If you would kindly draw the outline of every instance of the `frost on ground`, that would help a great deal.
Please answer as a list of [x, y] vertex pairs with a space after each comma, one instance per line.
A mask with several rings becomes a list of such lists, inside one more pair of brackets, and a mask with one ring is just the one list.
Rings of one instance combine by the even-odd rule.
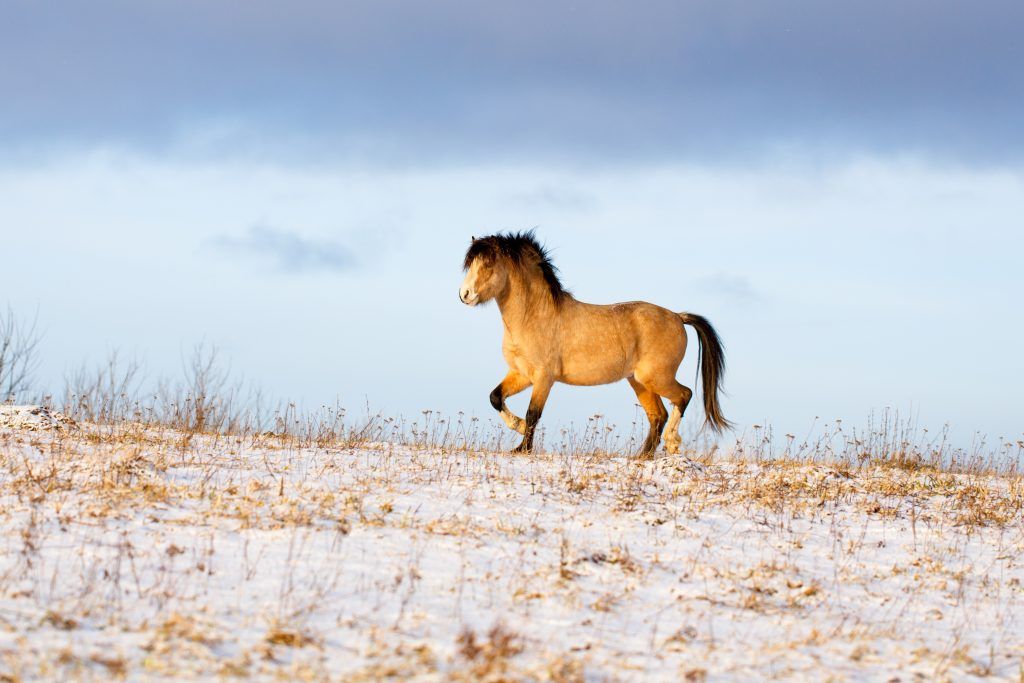
[[60, 413], [42, 406], [33, 406], [0, 404], [0, 428], [27, 430], [46, 430], [70, 426], [73, 422]]
[[1020, 679], [1024, 657], [1024, 482], [1016, 475], [953, 474], [926, 467], [664, 458], [645, 463], [603, 454], [518, 456], [367, 443], [318, 443], [274, 436], [200, 436], [125, 425], [0, 429], [0, 679], [179, 679], [233, 676], [267, 679], [416, 680], [746, 680], [766, 678], [814, 680]]

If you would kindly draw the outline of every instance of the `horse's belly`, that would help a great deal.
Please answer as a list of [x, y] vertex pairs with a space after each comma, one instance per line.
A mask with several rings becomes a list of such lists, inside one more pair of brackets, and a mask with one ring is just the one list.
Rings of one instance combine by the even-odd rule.
[[563, 362], [562, 372], [559, 381], [569, 385], [588, 386], [612, 383], [628, 377], [631, 373], [623, 359], [613, 362], [601, 361], [592, 357], [588, 358], [584, 358], [567, 363]]
[[[618, 381], [632, 374], [636, 344], [633, 339], [616, 326], [608, 324], [597, 324], [585, 329], [582, 334], [567, 336], [564, 340], [560, 350], [561, 381], [567, 384], [578, 385], [595, 385], [606, 384]], [[598, 322], [609, 322], [599, 318]]]

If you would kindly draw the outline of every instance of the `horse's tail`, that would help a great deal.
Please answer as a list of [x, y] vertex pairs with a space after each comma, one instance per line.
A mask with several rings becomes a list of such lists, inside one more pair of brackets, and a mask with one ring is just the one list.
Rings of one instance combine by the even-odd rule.
[[725, 362], [723, 346], [716, 331], [705, 317], [691, 313], [682, 312], [678, 314], [684, 324], [688, 324], [695, 328], [699, 339], [698, 362], [702, 379], [703, 396], [706, 421], [714, 431], [719, 433], [724, 429], [732, 429], [732, 423], [724, 418], [719, 402], [720, 387], [725, 368]]

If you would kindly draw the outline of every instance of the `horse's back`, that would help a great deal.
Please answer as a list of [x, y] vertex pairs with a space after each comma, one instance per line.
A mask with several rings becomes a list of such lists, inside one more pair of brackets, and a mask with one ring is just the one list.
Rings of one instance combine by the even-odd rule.
[[617, 381], [634, 374], [638, 367], [679, 363], [685, 351], [686, 339], [678, 314], [649, 302], [631, 301], [604, 305], [576, 302], [563, 331], [561, 364], [563, 369], [561, 381], [572, 384], [601, 384]]

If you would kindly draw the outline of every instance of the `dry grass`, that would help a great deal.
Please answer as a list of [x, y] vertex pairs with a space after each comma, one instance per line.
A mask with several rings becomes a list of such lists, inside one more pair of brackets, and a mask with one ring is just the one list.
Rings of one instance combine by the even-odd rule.
[[1024, 626], [1019, 617], [1024, 587], [1024, 482], [1018, 468], [1024, 442], [963, 451], [885, 414], [862, 432], [830, 424], [802, 441], [757, 427], [725, 449], [692, 437], [686, 454], [641, 462], [629, 457], [642, 434], [619, 435], [596, 415], [581, 432], [561, 431], [537, 455], [513, 457], [497, 452], [512, 442], [500, 425], [427, 411], [411, 421], [370, 414], [357, 420], [334, 406], [305, 414], [289, 404], [264, 413], [199, 350], [186, 384], [140, 399], [134, 367], [113, 360], [93, 377], [80, 372], [62, 405], [68, 420], [45, 411], [10, 417], [0, 430], [0, 678], [6, 680], [114, 677], [459, 680], [703, 680], [707, 678], [885, 678], [898, 674], [942, 681], [974, 677], [1018, 678], [1024, 658]]

